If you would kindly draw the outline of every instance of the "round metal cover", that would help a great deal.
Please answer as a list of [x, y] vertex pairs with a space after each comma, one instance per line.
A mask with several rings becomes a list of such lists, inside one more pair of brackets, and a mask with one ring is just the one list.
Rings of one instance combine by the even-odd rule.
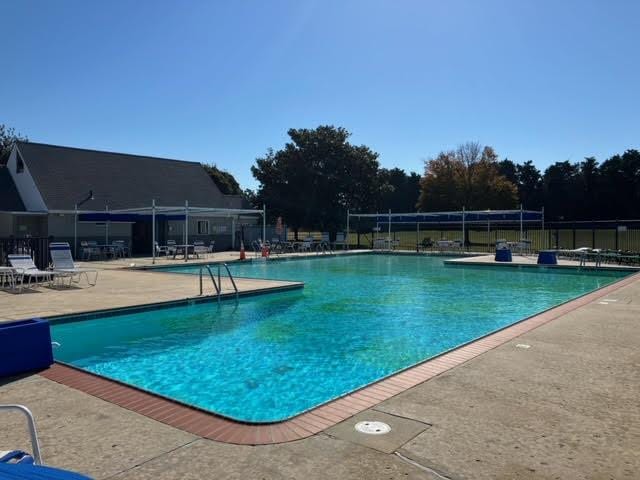
[[355, 429], [359, 432], [366, 434], [373, 435], [380, 435], [389, 433], [391, 431], [391, 427], [387, 424], [383, 422], [375, 421], [364, 421], [356, 424]]

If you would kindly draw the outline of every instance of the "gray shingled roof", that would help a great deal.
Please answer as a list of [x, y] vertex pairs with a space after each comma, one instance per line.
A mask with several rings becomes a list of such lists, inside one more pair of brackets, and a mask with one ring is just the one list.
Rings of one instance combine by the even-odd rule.
[[75, 203], [85, 198], [89, 190], [93, 190], [94, 200], [82, 205], [83, 209], [102, 210], [108, 205], [110, 209], [132, 208], [150, 206], [153, 198], [158, 206], [181, 206], [187, 199], [192, 207], [223, 207], [224, 201], [223, 196], [213, 181], [198, 163], [135, 155], [90, 150], [35, 143], [19, 143], [18, 148], [49, 210], [69, 210], [74, 208]]
[[8, 169], [4, 166], [0, 166], [0, 211], [25, 211], [24, 205], [18, 192]]

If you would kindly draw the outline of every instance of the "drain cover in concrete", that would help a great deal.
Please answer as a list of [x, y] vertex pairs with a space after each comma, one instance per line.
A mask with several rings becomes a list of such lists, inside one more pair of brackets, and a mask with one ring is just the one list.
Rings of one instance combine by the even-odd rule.
[[[325, 433], [333, 437], [353, 443], [365, 446], [386, 453], [392, 453], [426, 429], [430, 425], [407, 418], [391, 415], [371, 409], [360, 413], [326, 430]], [[373, 434], [366, 434], [362, 432], [362, 428], [372, 431]]]
[[362, 422], [358, 422], [355, 426], [355, 430], [361, 433], [372, 435], [381, 435], [389, 433], [391, 431], [391, 427], [387, 424], [383, 422], [375, 421], [364, 421]]

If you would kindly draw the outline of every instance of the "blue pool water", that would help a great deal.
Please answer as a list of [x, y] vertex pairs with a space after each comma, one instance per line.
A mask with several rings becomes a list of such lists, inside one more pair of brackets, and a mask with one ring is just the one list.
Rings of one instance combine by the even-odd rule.
[[[489, 267], [444, 266], [442, 258], [386, 255], [357, 255], [341, 257], [231, 265], [235, 276], [305, 281], [305, 289], [243, 298], [237, 304], [232, 300], [185, 305], [53, 324], [52, 337], [63, 346], [55, 350], [56, 358], [87, 370], [236, 419], [253, 422], [265, 422], [285, 419], [454, 347], [624, 277], [624, 272], [587, 272]], [[197, 273], [196, 267], [175, 268], [182, 273]]]

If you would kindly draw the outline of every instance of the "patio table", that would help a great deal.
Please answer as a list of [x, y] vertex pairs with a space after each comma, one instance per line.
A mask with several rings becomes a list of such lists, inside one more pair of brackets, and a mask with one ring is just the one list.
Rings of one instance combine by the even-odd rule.
[[179, 255], [183, 256], [183, 258], [188, 259], [190, 254], [191, 254], [197, 258], [200, 258], [196, 252], [193, 244], [187, 245], [175, 245], [174, 249], [173, 260]]

